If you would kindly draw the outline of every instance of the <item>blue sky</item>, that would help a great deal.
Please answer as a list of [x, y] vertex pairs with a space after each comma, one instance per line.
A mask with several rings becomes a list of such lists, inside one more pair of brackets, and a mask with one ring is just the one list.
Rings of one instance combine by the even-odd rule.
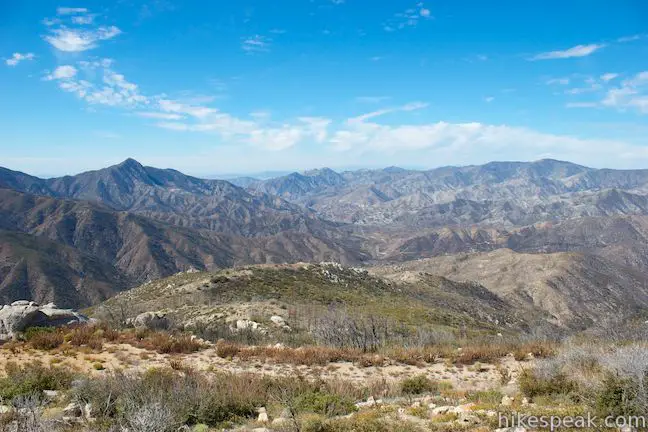
[[131, 157], [150, 165], [175, 168], [196, 175], [318, 168], [381, 167], [392, 165], [426, 168], [504, 160], [564, 159], [597, 167], [648, 168], [648, 4], [644, 1], [423, 1], [316, 0], [208, 2], [191, 0], [39, 2], [0, 1], [0, 165], [38, 175], [60, 175], [103, 167]]

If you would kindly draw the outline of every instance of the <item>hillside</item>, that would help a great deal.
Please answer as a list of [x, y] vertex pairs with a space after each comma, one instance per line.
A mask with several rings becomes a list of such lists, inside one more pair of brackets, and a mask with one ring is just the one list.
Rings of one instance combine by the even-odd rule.
[[[25, 298], [49, 301], [67, 296], [63, 291], [70, 290], [65, 306], [86, 306], [106, 298], [117, 291], [192, 268], [210, 270], [252, 263], [273, 263], [322, 260], [335, 260], [352, 264], [363, 257], [352, 249], [345, 249], [340, 242], [294, 231], [287, 231], [271, 236], [249, 238], [178, 227], [127, 212], [117, 212], [103, 206], [83, 201], [63, 200], [0, 189], [0, 229], [7, 231], [0, 244], [6, 250], [13, 251], [12, 259], [2, 279], [2, 284], [10, 286], [18, 297], [6, 296], [7, 300]], [[31, 264], [30, 278], [17, 278], [15, 267], [26, 258]], [[82, 258], [101, 268], [102, 272], [83, 272]], [[59, 280], [55, 283], [58, 294], [54, 295], [50, 274], [59, 274]], [[106, 277], [103, 273], [110, 275], [110, 288], [104, 288]], [[65, 251], [69, 259], [54, 259]], [[47, 248], [36, 247], [41, 243], [48, 244]], [[69, 265], [75, 266], [76, 272], [70, 272]], [[48, 264], [35, 266], [35, 262]], [[84, 279], [83, 285], [76, 279]]]
[[308, 329], [321, 317], [334, 310], [353, 316], [372, 317], [379, 320], [388, 319], [393, 329], [402, 324], [412, 332], [419, 328], [457, 329], [464, 325], [475, 331], [507, 331], [516, 333], [527, 328], [534, 319], [539, 319], [539, 314], [517, 314], [509, 303], [475, 283], [454, 282], [431, 274], [423, 275], [414, 283], [403, 281], [398, 282], [370, 275], [365, 269], [343, 267], [335, 263], [303, 264], [241, 267], [212, 273], [184, 273], [149, 283], [119, 294], [93, 309], [95, 314], [115, 316], [120, 314], [131, 318], [142, 312], [163, 311], [177, 324], [191, 327], [201, 322], [211, 326], [230, 324], [242, 319], [268, 322], [273, 315], [283, 316], [288, 324], [302, 330]]
[[550, 322], [556, 325], [578, 330], [596, 326], [612, 316], [620, 320], [648, 312], [648, 277], [645, 273], [615, 263], [599, 256], [566, 252], [539, 254], [517, 253], [509, 249], [500, 249], [492, 252], [449, 255], [411, 261], [393, 265], [372, 268], [370, 273], [398, 280], [404, 273], [419, 272], [429, 272], [457, 281], [477, 281], [495, 295], [508, 301], [518, 310], [530, 308], [542, 310], [548, 314]]
[[9, 304], [18, 299], [31, 299], [42, 304], [53, 302], [62, 307], [73, 307], [97, 303], [132, 285], [134, 280], [108, 263], [74, 248], [40, 237], [0, 230], [0, 304]]

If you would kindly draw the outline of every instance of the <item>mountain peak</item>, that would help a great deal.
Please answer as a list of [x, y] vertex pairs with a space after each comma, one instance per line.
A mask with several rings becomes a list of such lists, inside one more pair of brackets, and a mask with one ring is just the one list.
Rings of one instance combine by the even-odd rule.
[[132, 158], [128, 158], [116, 166], [122, 168], [130, 168], [130, 169], [134, 168], [138, 169], [143, 168], [143, 165], [141, 164], [136, 160]]

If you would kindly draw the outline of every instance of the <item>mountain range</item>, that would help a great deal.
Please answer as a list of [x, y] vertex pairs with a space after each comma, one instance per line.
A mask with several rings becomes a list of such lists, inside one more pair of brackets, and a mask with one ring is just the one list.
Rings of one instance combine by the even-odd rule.
[[[648, 270], [648, 170], [596, 169], [561, 161], [494, 162], [479, 166], [445, 167], [424, 171], [397, 168], [337, 172], [326, 168], [261, 180], [250, 178], [226, 180], [198, 179], [173, 170], [147, 167], [130, 158], [121, 164], [72, 176], [44, 179], [0, 167], [0, 303], [22, 298], [74, 307], [93, 305], [121, 291], [158, 278], [193, 269], [209, 271], [250, 264], [332, 261], [381, 267], [415, 264], [429, 258], [424, 271], [458, 280], [475, 280], [497, 295], [518, 305], [527, 302], [551, 316], [552, 324], [581, 328], [593, 324], [606, 308], [579, 308], [578, 298], [596, 301], [596, 296], [585, 297], [586, 286], [597, 287], [601, 279], [609, 282], [593, 291], [620, 304], [631, 298], [633, 306], [618, 306], [631, 315], [648, 305], [648, 292], [642, 287]], [[473, 254], [486, 254], [493, 269], [503, 267], [504, 259], [497, 259], [505, 248], [514, 257], [556, 256], [566, 263], [553, 273], [528, 272], [525, 266], [510, 266], [517, 289], [504, 290], [489, 277], [459, 264], [472, 262]], [[559, 310], [543, 299], [552, 297], [560, 293]], [[447, 268], [463, 268], [460, 274]], [[534, 280], [524, 281], [530, 273]]]

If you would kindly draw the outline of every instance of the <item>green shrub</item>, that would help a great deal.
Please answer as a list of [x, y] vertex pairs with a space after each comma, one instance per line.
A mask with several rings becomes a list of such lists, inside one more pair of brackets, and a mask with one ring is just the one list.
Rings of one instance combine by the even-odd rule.
[[478, 404], [499, 405], [504, 395], [500, 391], [494, 390], [485, 390], [483, 391], [478, 391], [472, 392], [466, 395], [467, 399], [471, 402]]
[[10, 400], [18, 396], [22, 396], [37, 393], [41, 393], [45, 390], [60, 390], [69, 388], [73, 378], [72, 374], [68, 371], [59, 368], [51, 367], [46, 367], [37, 362], [33, 362], [20, 366], [14, 363], [8, 363], [6, 367], [7, 377], [0, 379], [0, 399], [5, 399]]
[[547, 377], [540, 377], [531, 370], [526, 368], [520, 375], [519, 382], [520, 389], [525, 396], [532, 397], [543, 395], [568, 394], [573, 393], [577, 391], [577, 387], [576, 383], [568, 378], [564, 373], [560, 373]]
[[401, 383], [400, 387], [403, 394], [412, 395], [417, 395], [425, 393], [435, 392], [439, 389], [438, 383], [431, 380], [424, 375], [418, 375], [413, 377], [405, 379]]
[[332, 416], [345, 415], [355, 411], [356, 408], [352, 400], [339, 395], [334, 394], [321, 390], [315, 390], [306, 392], [297, 396], [294, 401], [295, 409], [299, 412], [306, 412], [319, 414], [327, 416]]
[[612, 374], [607, 374], [602, 383], [600, 388], [596, 394], [595, 403], [595, 407], [598, 414], [608, 416], [618, 417], [632, 415], [644, 415], [641, 409], [641, 405], [638, 400], [638, 386], [633, 380]]

